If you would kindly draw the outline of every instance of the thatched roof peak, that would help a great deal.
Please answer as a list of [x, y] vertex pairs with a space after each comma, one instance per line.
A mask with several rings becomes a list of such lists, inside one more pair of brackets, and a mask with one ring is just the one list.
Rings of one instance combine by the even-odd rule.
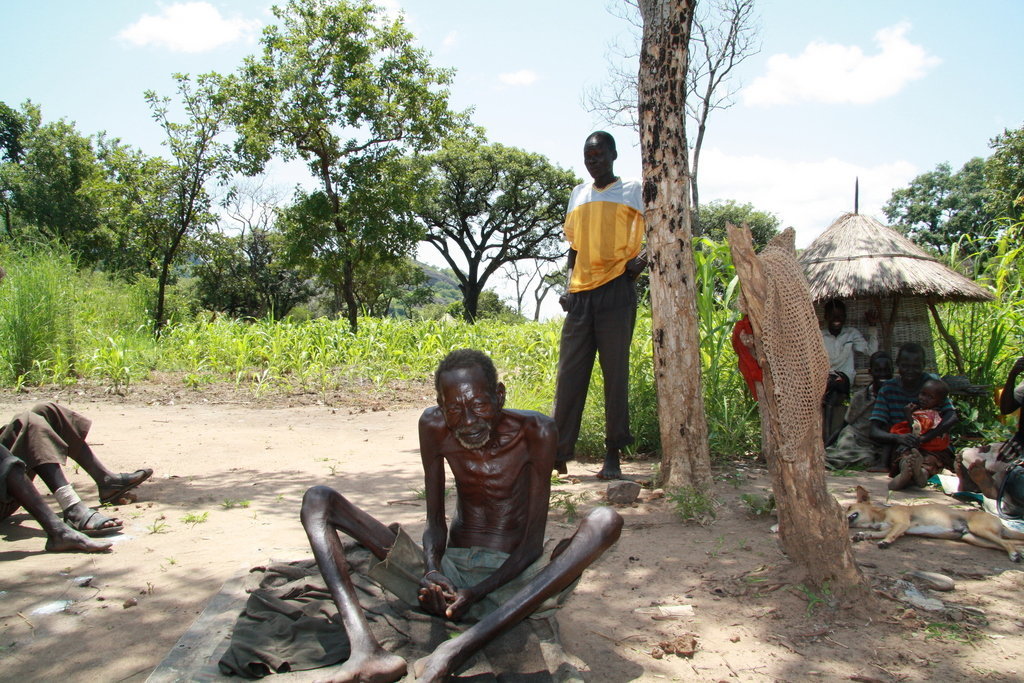
[[992, 301], [993, 296], [970, 280], [940, 263], [906, 237], [869, 216], [848, 213], [841, 216], [800, 254], [799, 260], [806, 273], [813, 300], [819, 301], [831, 298], [849, 299], [870, 296], [922, 296], [951, 301]]

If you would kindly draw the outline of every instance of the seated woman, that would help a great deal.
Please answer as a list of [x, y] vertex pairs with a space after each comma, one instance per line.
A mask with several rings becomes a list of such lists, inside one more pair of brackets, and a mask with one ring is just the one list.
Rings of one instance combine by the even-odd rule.
[[1016, 432], [1003, 443], [963, 449], [957, 458], [956, 471], [960, 480], [960, 491], [980, 492], [986, 497], [997, 501], [1000, 515], [1011, 518], [1024, 518], [1024, 470], [1018, 466], [1024, 458], [1024, 407], [1024, 381], [1017, 382], [1024, 371], [1024, 356], [1016, 360], [1009, 373], [1000, 398], [1000, 409], [1004, 416], [1021, 409]]
[[853, 394], [845, 417], [846, 424], [840, 432], [834, 444], [826, 449], [825, 456], [826, 466], [831, 469], [841, 469], [870, 466], [881, 458], [881, 445], [872, 440], [870, 419], [877, 395], [882, 383], [893, 377], [893, 367], [890, 355], [884, 351], [878, 351], [870, 356], [869, 366], [872, 382]]

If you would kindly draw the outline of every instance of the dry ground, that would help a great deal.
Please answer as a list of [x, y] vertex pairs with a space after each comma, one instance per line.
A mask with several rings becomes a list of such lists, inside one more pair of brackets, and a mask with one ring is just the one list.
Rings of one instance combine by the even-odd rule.
[[[222, 387], [193, 393], [171, 378], [158, 378], [120, 398], [87, 386], [0, 397], [0, 416], [10, 415], [38, 400], [54, 398], [94, 418], [91, 440], [101, 458], [118, 471], [152, 466], [157, 474], [139, 489], [138, 502], [115, 509], [127, 526], [111, 553], [95, 556], [43, 553], [43, 533], [23, 511], [0, 525], [0, 680], [144, 681], [227, 579], [258, 564], [310, 555], [297, 515], [302, 494], [312, 483], [329, 483], [384, 521], [401, 521], [420, 533], [423, 513], [415, 424], [420, 410], [433, 400], [428, 386], [400, 387], [384, 393], [361, 390], [333, 396], [265, 397], [259, 401]], [[897, 681], [1024, 680], [1021, 596], [1024, 575], [1003, 553], [946, 541], [905, 538], [886, 551], [864, 542], [854, 552], [876, 588], [879, 605], [865, 616], [830, 606], [830, 596], [788, 582], [788, 563], [769, 529], [773, 519], [749, 515], [739, 495], [764, 491], [768, 477], [755, 466], [719, 470], [717, 520], [706, 526], [680, 524], [666, 499], [648, 500], [621, 510], [627, 522], [620, 542], [588, 572], [559, 618], [566, 649], [588, 663], [590, 680], [784, 681], [819, 680]], [[945, 609], [930, 612], [900, 604], [892, 582], [914, 568], [942, 572], [957, 580], [954, 593], [922, 593], [945, 601]], [[569, 470], [575, 482], [556, 487], [572, 495], [581, 511], [599, 502], [605, 487], [592, 476], [596, 466], [574, 462]], [[865, 475], [829, 478], [829, 487], [844, 505], [858, 482], [884, 498], [884, 477]], [[689, 643], [692, 634], [697, 647], [692, 657], [659, 653], [659, 642]], [[650, 613], [653, 605], [692, 605], [693, 616], [667, 617]], [[555, 509], [549, 527], [550, 535], [567, 535], [572, 527], [564, 509]], [[96, 500], [92, 481], [67, 468], [84, 499]], [[632, 463], [626, 470], [639, 477], [650, 477], [650, 464]], [[901, 498], [945, 498], [934, 491]]]

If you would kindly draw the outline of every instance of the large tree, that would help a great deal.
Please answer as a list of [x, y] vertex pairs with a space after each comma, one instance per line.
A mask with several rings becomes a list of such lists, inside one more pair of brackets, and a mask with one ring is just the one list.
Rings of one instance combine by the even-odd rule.
[[[338, 179], [333, 197], [324, 191], [307, 192], [297, 191], [293, 204], [280, 212], [280, 224], [285, 235], [289, 261], [317, 279], [331, 292], [330, 311], [333, 315], [343, 311], [354, 331], [358, 316], [366, 312], [367, 293], [373, 285], [365, 282], [384, 270], [393, 269], [392, 276], [402, 272], [401, 265], [413, 249], [421, 234], [421, 229], [411, 213], [412, 189], [408, 165], [401, 158], [376, 159], [368, 157], [349, 160], [345, 165], [346, 173]], [[338, 224], [345, 226], [345, 231], [339, 231]]]
[[439, 151], [416, 160], [422, 177], [416, 195], [415, 212], [427, 228], [425, 240], [437, 249], [459, 280], [467, 321], [476, 318], [479, 297], [490, 277], [505, 265], [530, 260], [554, 260], [562, 255], [562, 228], [568, 197], [578, 180], [574, 174], [553, 164], [541, 155], [498, 144], [486, 144], [475, 136], [447, 139]]
[[[396, 212], [379, 202], [386, 199], [402, 200], [400, 191], [386, 193], [382, 187], [392, 179], [380, 176], [397, 152], [433, 148], [452, 123], [446, 88], [452, 72], [432, 67], [425, 52], [416, 47], [401, 18], [390, 20], [367, 0], [290, 0], [286, 6], [271, 9], [279, 23], [263, 30], [261, 56], [248, 58], [231, 85], [234, 121], [239, 134], [238, 148], [250, 174], [258, 173], [273, 155], [305, 161], [318, 183], [329, 214], [335, 252], [339, 258], [336, 289], [344, 301], [351, 329], [356, 330], [359, 308], [355, 293], [355, 275], [359, 253], [403, 254], [414, 234], [392, 235], [410, 223], [394, 224], [392, 233], [378, 230]], [[360, 196], [374, 198], [375, 206], [356, 206]], [[377, 214], [366, 222], [359, 219], [371, 210]]]
[[686, 79], [693, 0], [640, 0], [643, 23], [639, 91], [639, 106], [645, 207], [647, 222], [647, 243], [651, 274], [650, 289], [654, 361], [662, 451], [662, 474], [665, 487], [692, 486], [702, 491], [712, 487], [708, 433], [701, 388], [701, 366], [688, 183], [690, 179], [683, 104], [687, 95]]
[[949, 163], [939, 163], [934, 170], [919, 175], [910, 181], [907, 187], [894, 190], [883, 210], [888, 220], [917, 242], [928, 246], [943, 254], [964, 235], [983, 236], [991, 234], [995, 228], [989, 202], [989, 192], [986, 188], [984, 159], [977, 157], [966, 162], [960, 170], [953, 174]]
[[[694, 216], [700, 211], [698, 177], [700, 157], [706, 134], [707, 124], [712, 112], [731, 107], [740, 85], [733, 81], [734, 71], [739, 64], [760, 51], [757, 22], [754, 12], [754, 0], [710, 0], [694, 3], [690, 37], [690, 49], [685, 81], [685, 111], [696, 133], [691, 140], [689, 167], [691, 203]], [[642, 116], [638, 109], [639, 76], [637, 67], [642, 31], [642, 2], [638, 0], [625, 0], [610, 5], [610, 10], [625, 20], [634, 28], [625, 45], [613, 45], [608, 57], [609, 76], [604, 85], [587, 93], [585, 100], [590, 111], [600, 114], [610, 123], [628, 126], [640, 131]], [[693, 233], [702, 234], [702, 223], [695, 222]]]
[[991, 193], [990, 200], [990, 211], [997, 217], [1010, 219], [1018, 222], [1024, 219], [1024, 127], [1016, 129], [1005, 129], [1003, 133], [992, 139], [990, 145], [994, 152], [985, 163], [985, 168], [988, 187]]
[[[226, 126], [225, 106], [219, 84], [220, 78], [215, 74], [200, 75], [194, 81], [187, 75], [175, 74], [179, 99], [176, 104], [168, 97], [158, 96], [154, 91], [146, 91], [145, 96], [154, 118], [164, 131], [166, 146], [171, 159], [166, 178], [168, 191], [164, 204], [168, 211], [166, 221], [155, 225], [151, 246], [159, 253], [158, 291], [154, 322], [157, 335], [165, 324], [165, 293], [172, 274], [171, 269], [181, 254], [180, 248], [185, 240], [214, 221], [215, 217], [211, 211], [212, 201], [206, 185], [216, 179], [225, 180], [230, 168], [228, 149], [217, 140]], [[171, 104], [179, 105], [185, 114], [182, 122], [172, 121]]]
[[25, 102], [18, 113], [5, 105], [3, 112], [3, 156], [6, 160], [0, 163], [0, 194], [3, 198], [7, 232], [13, 234], [23, 226], [22, 239], [36, 237], [63, 243], [86, 263], [94, 263], [106, 253], [107, 236], [102, 229], [102, 207], [99, 199], [105, 179], [103, 168], [98, 162], [93, 140], [79, 132], [73, 123], [63, 119], [43, 124], [41, 109], [30, 102]]

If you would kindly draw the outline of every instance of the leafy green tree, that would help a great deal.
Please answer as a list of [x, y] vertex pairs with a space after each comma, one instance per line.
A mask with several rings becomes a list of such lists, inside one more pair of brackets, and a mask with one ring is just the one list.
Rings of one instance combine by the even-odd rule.
[[461, 137], [445, 140], [440, 151], [421, 157], [415, 162], [421, 175], [414, 211], [427, 229], [425, 240], [437, 249], [459, 280], [465, 318], [471, 321], [477, 316], [479, 297], [490, 277], [504, 266], [523, 260], [553, 260], [563, 255], [562, 229], [566, 205], [572, 189], [579, 181], [574, 174], [551, 163], [544, 156], [497, 144], [486, 144], [479, 138]]
[[[409, 210], [410, 196], [407, 165], [398, 160], [353, 159], [346, 164], [349, 173], [338, 180], [333, 200], [326, 192], [296, 192], [294, 204], [281, 211], [280, 225], [285, 237], [289, 262], [317, 279], [332, 292], [331, 314], [344, 312], [354, 330], [358, 316], [370, 308], [377, 311], [381, 292], [372, 281], [390, 269], [389, 277], [395, 278], [403, 273], [412, 277], [416, 275], [400, 266], [414, 247], [421, 231]], [[416, 286], [413, 282], [391, 282], [397, 287]], [[345, 232], [339, 232], [338, 224], [345, 225]]]
[[95, 263], [106, 251], [106, 236], [101, 229], [102, 222], [99, 192], [104, 180], [103, 170], [97, 159], [92, 140], [78, 132], [73, 123], [61, 120], [43, 124], [40, 107], [26, 101], [18, 113], [5, 106], [4, 115], [4, 162], [0, 164], [0, 193], [4, 198], [7, 232], [13, 236], [16, 224], [20, 223], [26, 230], [18, 235], [23, 238], [39, 237], [45, 240], [61, 242], [69, 248], [85, 263]]
[[939, 163], [934, 170], [915, 177], [907, 187], [895, 190], [883, 210], [888, 220], [917, 242], [935, 249], [939, 253], [945, 253], [962, 235], [987, 236], [994, 230], [985, 179], [985, 161], [979, 157], [969, 160], [958, 172], [952, 173], [949, 163]]
[[[5, 103], [0, 102], [0, 163], [20, 164], [24, 154], [24, 149], [22, 139], [27, 123], [24, 117]], [[5, 232], [11, 235], [11, 209], [12, 189], [5, 184], [5, 172], [0, 165], [0, 204], [2, 204]]]
[[172, 232], [171, 224], [174, 214], [174, 165], [162, 157], [148, 155], [137, 149], [101, 134], [97, 142], [97, 154], [104, 167], [107, 181], [101, 190], [106, 226], [110, 233], [110, 248], [100, 264], [105, 269], [131, 282], [138, 275], [157, 279], [161, 271], [163, 239]]
[[724, 242], [726, 238], [726, 225], [730, 223], [739, 226], [745, 224], [750, 228], [755, 246], [761, 248], [779, 232], [780, 220], [774, 214], [756, 209], [751, 203], [740, 204], [734, 200], [714, 200], [702, 206], [699, 211], [698, 219], [700, 227], [696, 233], [715, 241]]
[[309, 300], [313, 293], [312, 286], [294, 270], [286, 267], [282, 258], [283, 236], [262, 228], [256, 228], [237, 236], [212, 233], [204, 236], [205, 247], [194, 269], [200, 302], [206, 308], [223, 312], [236, 317], [245, 316], [261, 318], [271, 315], [277, 318], [283, 317], [295, 306]]
[[24, 148], [22, 138], [25, 132], [27, 123], [25, 117], [5, 103], [0, 102], [0, 158], [8, 162], [20, 163], [24, 153]]
[[409, 317], [412, 310], [430, 302], [434, 295], [428, 284], [428, 277], [421, 267], [410, 257], [379, 259], [369, 258], [361, 259], [356, 269], [356, 299], [364, 316], [383, 317], [396, 314], [399, 310]]
[[1013, 222], [1020, 222], [1024, 217], [1024, 127], [1012, 130], [1008, 129], [991, 140], [990, 145], [994, 151], [985, 163], [986, 180], [990, 195], [990, 207], [992, 215], [1002, 218], [1009, 218]]
[[[247, 58], [237, 76], [229, 84], [239, 142], [237, 148], [250, 174], [258, 173], [273, 155], [305, 161], [318, 182], [333, 234], [317, 237], [320, 245], [330, 244], [337, 266], [331, 268], [352, 329], [356, 330], [359, 308], [355, 292], [355, 274], [360, 254], [405, 254], [417, 240], [415, 223], [391, 220], [402, 211], [388, 202], [406, 202], [404, 187], [386, 187], [394, 179], [392, 161], [402, 152], [432, 148], [453, 122], [446, 87], [451, 79], [451, 71], [432, 68], [424, 51], [416, 47], [401, 18], [390, 21], [368, 0], [290, 0], [284, 7], [271, 9], [280, 24], [264, 29], [261, 56]], [[316, 253], [312, 243], [306, 253]]]
[[167, 198], [167, 220], [152, 227], [157, 228], [152, 245], [161, 253], [155, 321], [155, 330], [158, 335], [165, 323], [165, 305], [166, 289], [172, 273], [171, 268], [181, 254], [180, 249], [186, 238], [210, 225], [216, 219], [211, 210], [212, 200], [206, 188], [207, 183], [215, 179], [224, 180], [229, 168], [230, 152], [218, 139], [226, 126], [225, 103], [217, 74], [199, 75], [194, 82], [188, 75], [176, 74], [177, 90], [186, 117], [183, 123], [172, 121], [170, 115], [171, 99], [147, 90], [145, 96], [154, 118], [163, 129], [166, 137], [164, 141], [172, 159], [167, 178], [170, 194]]

